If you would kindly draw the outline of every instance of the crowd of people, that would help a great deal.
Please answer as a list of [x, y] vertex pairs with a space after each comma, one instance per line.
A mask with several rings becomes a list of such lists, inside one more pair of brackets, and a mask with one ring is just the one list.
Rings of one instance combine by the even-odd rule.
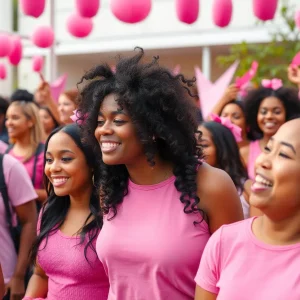
[[[33, 95], [25, 90], [16, 90], [8, 101], [0, 97], [0, 240], [2, 247], [0, 254], [0, 294], [7, 300], [19, 299], [78, 300], [86, 299], [115, 300], [205, 300], [300, 299], [300, 279], [297, 266], [300, 261], [300, 200], [298, 183], [300, 178], [300, 102], [297, 89], [285, 86], [280, 79], [264, 80], [259, 87], [251, 89], [244, 98], [237, 100], [239, 90], [235, 84], [229, 86], [207, 120], [203, 120], [193, 92], [195, 82], [160, 65], [158, 56], [150, 62], [145, 62], [143, 49], [138, 49], [134, 56], [119, 58], [114, 69], [104, 62], [85, 73], [75, 89], [63, 92], [56, 103], [52, 97], [49, 85], [41, 76], [41, 83]], [[300, 70], [289, 66], [288, 79], [300, 88]]]

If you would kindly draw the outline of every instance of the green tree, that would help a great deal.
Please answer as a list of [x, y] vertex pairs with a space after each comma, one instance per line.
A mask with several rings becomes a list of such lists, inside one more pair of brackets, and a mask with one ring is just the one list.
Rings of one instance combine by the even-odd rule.
[[[259, 66], [256, 77], [252, 80], [256, 83], [260, 83], [263, 78], [281, 78], [286, 83], [288, 83], [286, 72], [288, 64], [290, 63], [297, 52], [300, 51], [300, 30], [296, 27], [294, 19], [295, 11], [295, 6], [290, 4], [289, 0], [283, 0], [280, 9], [280, 16], [282, 21], [279, 26], [275, 21], [269, 21], [272, 25], [273, 30], [270, 32], [271, 42], [266, 44], [249, 44], [245, 42], [231, 46], [229, 55], [217, 57], [217, 62], [222, 66], [227, 67], [232, 64], [235, 60], [239, 60], [240, 62], [237, 72], [237, 76], [241, 76], [250, 68], [252, 61], [256, 60], [259, 64]], [[257, 21], [257, 25], [263, 23]]]

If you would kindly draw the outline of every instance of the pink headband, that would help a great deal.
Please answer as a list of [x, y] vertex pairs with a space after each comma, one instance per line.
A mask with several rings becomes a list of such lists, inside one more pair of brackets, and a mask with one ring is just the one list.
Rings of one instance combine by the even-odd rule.
[[73, 112], [74, 114], [70, 117], [73, 122], [79, 124], [77, 125], [82, 125], [86, 118], [87, 118], [87, 114], [85, 115], [84, 120], [80, 119], [81, 117], [81, 115], [79, 111], [78, 110], [74, 110]]
[[265, 88], [269, 88], [275, 91], [279, 89], [283, 86], [282, 80], [277, 78], [275, 78], [270, 80], [266, 79], [263, 79], [261, 83], [261, 85]]
[[231, 122], [229, 118], [227, 118], [221, 117], [217, 115], [212, 113], [210, 116], [213, 121], [221, 124], [229, 129], [232, 133], [237, 143], [242, 141], [242, 129], [236, 125]]

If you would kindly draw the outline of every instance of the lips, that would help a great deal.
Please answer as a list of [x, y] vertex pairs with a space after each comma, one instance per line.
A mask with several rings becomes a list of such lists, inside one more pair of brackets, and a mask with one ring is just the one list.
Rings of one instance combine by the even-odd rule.
[[255, 182], [253, 184], [251, 188], [252, 192], [256, 192], [265, 191], [271, 189], [273, 186], [273, 182], [271, 180], [264, 176], [260, 174], [257, 174], [255, 178]]
[[100, 146], [103, 153], [110, 153], [116, 150], [120, 145], [120, 143], [111, 141], [102, 141], [104, 142], [100, 142]]
[[59, 187], [63, 185], [67, 182], [69, 178], [67, 177], [51, 177], [53, 186], [55, 187]]

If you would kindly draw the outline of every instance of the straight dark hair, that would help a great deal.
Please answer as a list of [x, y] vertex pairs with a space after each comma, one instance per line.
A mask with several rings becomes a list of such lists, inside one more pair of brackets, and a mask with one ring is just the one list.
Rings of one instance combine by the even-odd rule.
[[[42, 208], [39, 219], [39, 232], [35, 242], [33, 245], [31, 253], [31, 261], [35, 264], [37, 255], [42, 242], [46, 240], [43, 250], [47, 245], [48, 237], [59, 229], [64, 222], [70, 206], [70, 195], [62, 196], [57, 196], [54, 192], [53, 186], [46, 175], [44, 173], [44, 185], [45, 185], [48, 197]], [[91, 196], [89, 206], [91, 211], [79, 233], [80, 235], [80, 244], [83, 244], [86, 239], [88, 240], [84, 250], [84, 255], [87, 261], [87, 250], [89, 246], [96, 254], [96, 251], [93, 242], [96, 238], [103, 224], [102, 214], [100, 212], [100, 204], [97, 189], [94, 185]], [[47, 140], [45, 146], [44, 159], [46, 164], [46, 154], [49, 142], [53, 135], [59, 132], [63, 132], [70, 136], [78, 147], [83, 153], [89, 167], [94, 170], [94, 174], [100, 173], [96, 169], [98, 164], [95, 161], [93, 151], [90, 146], [83, 142], [81, 132], [78, 125], [74, 124], [70, 124], [63, 127], [56, 128], [50, 135]], [[88, 221], [92, 216], [94, 218], [89, 224]]]
[[216, 154], [217, 168], [224, 170], [230, 176], [239, 192], [242, 193], [244, 189], [244, 183], [248, 178], [246, 169], [243, 164], [242, 159], [240, 155], [238, 146], [233, 135], [230, 130], [221, 124], [213, 121], [205, 122], [202, 124], [211, 134], [213, 142], [216, 148]]

